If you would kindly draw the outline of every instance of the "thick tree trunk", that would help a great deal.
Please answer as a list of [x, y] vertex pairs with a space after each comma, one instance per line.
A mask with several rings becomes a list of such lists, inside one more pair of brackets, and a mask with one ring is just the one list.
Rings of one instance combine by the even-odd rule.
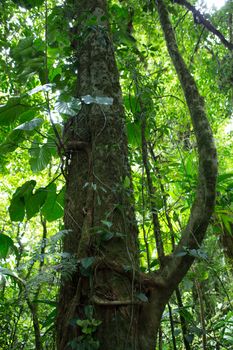
[[[68, 252], [77, 259], [77, 265], [71, 277], [67, 279], [67, 264], [65, 260], [59, 299], [57, 326], [57, 350], [71, 349], [132, 350], [154, 350], [162, 313], [170, 296], [189, 268], [193, 260], [191, 256], [170, 256], [170, 262], [157, 273], [143, 274], [139, 267], [137, 239], [137, 229], [133, 207], [133, 198], [130, 178], [121, 91], [109, 28], [106, 0], [76, 0], [68, 2], [71, 9], [75, 9], [73, 16], [73, 44], [78, 58], [77, 69], [78, 74], [77, 95], [83, 102], [81, 109], [77, 116], [67, 122], [64, 135], [64, 145], [67, 155], [67, 182], [65, 212], [65, 228], [71, 231], [64, 238], [64, 252]], [[200, 181], [197, 197], [187, 229], [183, 234], [183, 239], [177, 251], [181, 250], [183, 246], [196, 249], [202, 241], [214, 203], [215, 174], [210, 173], [214, 166], [205, 173], [202, 158]], [[203, 109], [202, 99], [198, 100], [199, 96], [194, 83], [191, 79], [191, 87], [196, 95], [194, 101], [196, 108], [193, 113], [197, 110], [202, 113], [199, 117], [199, 124], [208, 125]], [[215, 156], [210, 130], [209, 139], [201, 146], [202, 155]], [[163, 3], [159, 1], [159, 9], [162, 21], [165, 12], [165, 22], [169, 20]], [[185, 70], [187, 85], [190, 77]], [[212, 176], [205, 184], [206, 176]], [[200, 210], [197, 209], [200, 202]]]
[[[139, 311], [137, 304], [140, 300], [136, 296], [136, 283], [132, 277], [138, 268], [137, 245], [137, 229], [134, 216], [127, 151], [127, 142], [125, 133], [124, 114], [118, 74], [107, 19], [106, 1], [84, 0], [72, 5], [76, 12], [75, 42], [78, 61], [78, 76], [77, 97], [84, 100], [82, 107], [77, 116], [68, 121], [64, 138], [68, 158], [66, 202], [65, 207], [65, 227], [72, 231], [64, 238], [64, 251], [75, 255], [78, 260], [77, 271], [73, 274], [71, 279], [63, 278], [60, 294], [58, 318], [57, 325], [58, 333], [58, 349], [71, 349], [71, 343], [85, 343], [88, 348], [95, 339], [99, 340], [101, 350], [113, 349], [134, 348], [135, 337], [137, 325], [136, 315]], [[101, 321], [100, 325], [96, 327], [96, 331], [86, 336], [80, 320], [86, 320], [91, 329], [93, 319]], [[87, 103], [91, 97], [113, 98], [113, 101], [106, 99], [99, 103]], [[125, 275], [124, 270], [129, 271], [130, 277]], [[116, 267], [114, 272], [113, 261]]]

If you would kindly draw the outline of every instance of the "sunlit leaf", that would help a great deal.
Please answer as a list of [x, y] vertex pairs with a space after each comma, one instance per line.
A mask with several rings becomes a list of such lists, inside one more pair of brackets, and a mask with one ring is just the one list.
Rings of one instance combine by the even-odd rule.
[[0, 267], [0, 274], [12, 277], [17, 282], [23, 285], [25, 285], [25, 281], [18, 276], [17, 273], [16, 273], [13, 271], [7, 268]]
[[69, 97], [63, 95], [61, 96], [60, 96], [58, 100], [55, 104], [55, 109], [58, 113], [63, 114], [70, 116], [74, 116], [78, 114], [77, 113], [81, 108], [81, 103], [79, 99], [72, 97], [69, 96]]
[[15, 128], [14, 130], [18, 130], [29, 131], [33, 130], [38, 127], [43, 123], [43, 119], [41, 118], [36, 118], [32, 120], [24, 123]]
[[45, 85], [40, 85], [27, 92], [28, 96], [29, 94], [30, 96], [42, 91], [47, 92], [51, 90], [54, 85], [55, 84], [43, 84]]
[[29, 162], [30, 162], [31, 169], [33, 172], [37, 172], [41, 171], [46, 168], [49, 163], [51, 159], [51, 153], [49, 148], [47, 144], [44, 144], [41, 146], [36, 147], [35, 143], [31, 145], [33, 146], [31, 147], [35, 147], [32, 152], [33, 153], [33, 157], [31, 157]]

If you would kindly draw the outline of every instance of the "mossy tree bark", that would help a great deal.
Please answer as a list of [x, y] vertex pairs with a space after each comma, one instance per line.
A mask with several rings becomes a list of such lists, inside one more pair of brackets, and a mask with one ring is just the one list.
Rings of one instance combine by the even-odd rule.
[[[90, 97], [113, 98], [113, 104], [92, 103], [88, 104], [84, 102], [78, 115], [67, 123], [64, 138], [64, 143], [68, 157], [66, 202], [65, 211], [65, 227], [72, 231], [64, 238], [64, 251], [75, 255], [79, 262], [77, 270], [72, 279], [62, 281], [59, 304], [58, 327], [58, 349], [69, 349], [68, 343], [73, 341], [91, 343], [91, 338], [100, 339], [101, 349], [122, 348], [123, 344], [132, 344], [136, 326], [134, 314], [134, 294], [135, 290], [134, 281], [122, 272], [114, 272], [110, 262], [114, 262], [132, 272], [138, 268], [137, 245], [137, 229], [134, 216], [127, 151], [127, 142], [125, 133], [124, 114], [119, 78], [114, 56], [107, 17], [106, 0], [74, 1], [72, 6], [76, 23], [74, 36], [75, 48], [78, 60], [77, 67], [78, 74], [77, 87], [77, 96], [87, 102]], [[94, 309], [92, 318], [103, 322], [97, 328], [96, 334], [89, 337], [84, 335], [82, 326], [77, 326], [76, 319], [82, 319], [91, 322], [87, 313], [87, 306]], [[90, 267], [86, 267], [87, 262], [92, 262]]]
[[[124, 114], [118, 73], [115, 61], [109, 26], [106, 0], [76, 0], [67, 2], [73, 11], [74, 35], [74, 47], [77, 57], [77, 97], [84, 100], [80, 112], [66, 123], [64, 145], [67, 155], [67, 183], [65, 213], [65, 228], [71, 231], [64, 238], [64, 251], [74, 255], [78, 261], [77, 268], [70, 279], [63, 277], [60, 291], [57, 322], [57, 350], [71, 349], [82, 345], [86, 349], [95, 349], [97, 339], [101, 350], [117, 349], [154, 350], [156, 341], [156, 335], [160, 325], [161, 315], [169, 298], [193, 262], [193, 256], [176, 256], [184, 248], [196, 249], [202, 241], [214, 206], [215, 194], [216, 165], [215, 152], [211, 131], [204, 110], [204, 105], [192, 77], [188, 71], [179, 53], [166, 8], [162, 1], [158, 1], [158, 8], [170, 55], [180, 62], [176, 67], [190, 111], [197, 139], [200, 160], [199, 173], [199, 186], [188, 224], [183, 233], [181, 241], [167, 261], [158, 272], [148, 274], [140, 273], [137, 240], [137, 228], [135, 220], [127, 151], [127, 140], [125, 135]], [[84, 103], [95, 97], [103, 97], [105, 102], [112, 98], [113, 104], [91, 103]]]

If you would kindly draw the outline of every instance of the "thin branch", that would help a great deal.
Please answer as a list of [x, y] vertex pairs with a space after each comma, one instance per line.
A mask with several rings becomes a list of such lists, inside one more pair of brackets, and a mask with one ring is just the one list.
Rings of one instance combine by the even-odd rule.
[[212, 33], [219, 38], [222, 43], [230, 50], [233, 50], [233, 44], [227, 40], [221, 32], [217, 29], [215, 27], [208, 19], [206, 19], [204, 15], [191, 4], [188, 1], [184, 0], [174, 0], [175, 3], [185, 6], [188, 10], [192, 12], [194, 19], [194, 20], [197, 24], [201, 24]]
[[205, 28], [203, 27], [200, 34], [194, 49], [190, 60], [190, 65], [193, 64], [195, 52], [196, 54], [198, 50], [201, 42], [202, 36], [205, 30]]

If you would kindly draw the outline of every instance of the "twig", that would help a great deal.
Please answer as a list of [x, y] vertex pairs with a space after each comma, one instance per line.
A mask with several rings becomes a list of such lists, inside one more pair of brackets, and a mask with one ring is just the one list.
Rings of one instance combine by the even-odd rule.
[[208, 19], [206, 19], [204, 15], [191, 4], [188, 1], [184, 0], [174, 0], [175, 3], [185, 6], [188, 10], [192, 12], [194, 19], [194, 20], [197, 24], [201, 24], [206, 28], [212, 33], [217, 36], [220, 40], [229, 50], [233, 50], [233, 44], [227, 40], [221, 32], [217, 29], [215, 27]]

